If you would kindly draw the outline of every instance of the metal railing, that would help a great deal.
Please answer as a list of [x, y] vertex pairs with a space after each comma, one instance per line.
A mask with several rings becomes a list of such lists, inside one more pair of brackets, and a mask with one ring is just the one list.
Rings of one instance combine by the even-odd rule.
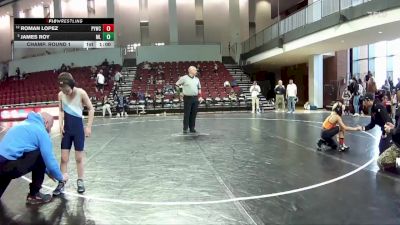
[[318, 0], [304, 8], [270, 26], [265, 28], [257, 33], [253, 35], [248, 39], [242, 43], [242, 53], [245, 53], [270, 41], [298, 28], [304, 27], [305, 25], [313, 23], [320, 20], [325, 17], [342, 10], [362, 4], [373, 0]]

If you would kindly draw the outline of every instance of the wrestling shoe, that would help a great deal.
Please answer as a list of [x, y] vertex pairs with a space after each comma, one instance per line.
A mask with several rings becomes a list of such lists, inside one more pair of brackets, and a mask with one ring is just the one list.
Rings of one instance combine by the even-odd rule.
[[77, 192], [80, 194], [84, 193], [85, 191], [84, 183], [82, 179], [77, 179]]
[[347, 146], [344, 144], [342, 145], [340, 145], [338, 150], [340, 151], [338, 152], [348, 151], [349, 150], [349, 146]]
[[38, 194], [32, 195], [28, 194], [26, 201], [26, 204], [30, 205], [34, 205], [47, 203], [51, 201], [52, 200], [52, 196], [49, 194], [44, 194], [40, 192], [36, 193]]
[[319, 139], [319, 141], [317, 143], [317, 150], [320, 151], [322, 150], [322, 146], [326, 144], [326, 143], [323, 139]]
[[62, 194], [64, 192], [65, 182], [59, 182], [57, 187], [56, 188], [53, 192], [53, 196], [58, 196]]

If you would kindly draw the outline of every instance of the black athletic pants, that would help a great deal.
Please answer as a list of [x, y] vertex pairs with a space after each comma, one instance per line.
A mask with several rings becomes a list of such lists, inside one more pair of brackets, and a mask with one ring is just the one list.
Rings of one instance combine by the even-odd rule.
[[12, 179], [18, 178], [32, 171], [32, 182], [30, 185], [30, 195], [34, 195], [38, 193], [43, 183], [46, 168], [39, 149], [35, 151], [24, 153], [22, 157], [16, 160], [8, 160], [0, 156], [0, 198], [2, 196]]
[[198, 98], [197, 96], [184, 96], [184, 115], [183, 126], [183, 130], [187, 130], [189, 128], [190, 130], [194, 130], [195, 128], [195, 123], [198, 107], [199, 103]]
[[390, 135], [389, 135], [385, 137], [381, 136], [381, 138], [379, 144], [379, 155], [381, 155], [384, 151], [390, 147], [391, 147], [392, 143], [392, 139]]
[[326, 141], [326, 142], [328, 146], [334, 149], [336, 149], [338, 145], [337, 142], [333, 137], [339, 133], [339, 128], [340, 127], [336, 126], [332, 128], [327, 130], [325, 129], [324, 128], [321, 132], [321, 138]]

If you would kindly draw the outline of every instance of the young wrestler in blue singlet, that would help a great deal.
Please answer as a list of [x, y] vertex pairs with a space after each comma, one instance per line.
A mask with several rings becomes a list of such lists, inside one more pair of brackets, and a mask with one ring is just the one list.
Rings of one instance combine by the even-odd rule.
[[[76, 165], [77, 165], [78, 178], [77, 183], [77, 189], [78, 193], [84, 193], [85, 189], [83, 181], [84, 169], [83, 156], [84, 158], [84, 148], [85, 136], [89, 137], [91, 133], [91, 128], [94, 116], [94, 109], [88, 96], [85, 90], [75, 87], [75, 82], [71, 74], [66, 72], [64, 72], [59, 75], [58, 79], [60, 90], [61, 90], [58, 95], [60, 112], [59, 116], [60, 128], [60, 133], [62, 134], [61, 149], [62, 150], [61, 157], [61, 170], [66, 174], [72, 144], [74, 144]], [[84, 105], [89, 109], [89, 115], [87, 124], [84, 128], [83, 116], [82, 114]], [[60, 195], [64, 190], [65, 183], [60, 182], [56, 189], [52, 192], [55, 196]]]

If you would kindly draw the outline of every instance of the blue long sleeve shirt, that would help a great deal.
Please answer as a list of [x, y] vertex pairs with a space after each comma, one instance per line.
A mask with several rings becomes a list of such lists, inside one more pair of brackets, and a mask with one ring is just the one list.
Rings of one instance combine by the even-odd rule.
[[39, 150], [46, 166], [47, 170], [50, 174], [52, 176], [59, 181], [62, 181], [63, 177], [53, 151], [52, 142], [48, 133], [46, 130], [44, 121], [41, 115], [37, 113], [30, 112], [26, 120], [15, 126], [9, 129], [3, 138], [0, 143], [0, 155], [5, 158], [9, 160], [16, 160], [21, 157], [24, 153], [31, 152], [37, 150]]

